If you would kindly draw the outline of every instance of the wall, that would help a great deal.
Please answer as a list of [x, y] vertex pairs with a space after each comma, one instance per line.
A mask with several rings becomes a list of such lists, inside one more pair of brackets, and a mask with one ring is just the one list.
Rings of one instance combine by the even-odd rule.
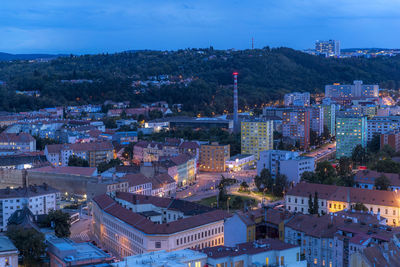
[[24, 185], [26, 181], [25, 182], [26, 176], [25, 178], [23, 174], [24, 170], [10, 169], [0, 168], [0, 188], [13, 187], [19, 187]]

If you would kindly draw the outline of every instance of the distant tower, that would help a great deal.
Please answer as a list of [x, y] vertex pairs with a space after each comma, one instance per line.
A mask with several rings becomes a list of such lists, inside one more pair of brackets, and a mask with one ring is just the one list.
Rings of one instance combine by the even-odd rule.
[[234, 126], [234, 132], [237, 133], [241, 130], [240, 129], [238, 122], [238, 94], [237, 81], [237, 77], [238, 73], [236, 72], [233, 73], [234, 81], [234, 107], [233, 105], [234, 113], [234, 123], [233, 128]]
[[252, 50], [254, 50], [254, 37], [252, 37]]

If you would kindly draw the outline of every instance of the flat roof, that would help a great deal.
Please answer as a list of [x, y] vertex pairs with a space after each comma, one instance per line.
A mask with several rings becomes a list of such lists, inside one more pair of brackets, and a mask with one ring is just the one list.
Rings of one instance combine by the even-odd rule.
[[5, 252], [14, 251], [18, 253], [18, 251], [17, 249], [11, 240], [6, 236], [0, 236], [0, 252]]

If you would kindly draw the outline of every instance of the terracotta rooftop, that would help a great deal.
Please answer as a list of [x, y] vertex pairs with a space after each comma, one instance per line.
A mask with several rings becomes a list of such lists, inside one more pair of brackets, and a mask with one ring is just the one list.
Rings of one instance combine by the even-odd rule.
[[[94, 203], [98, 205], [101, 210], [121, 220], [135, 228], [147, 234], [172, 234], [187, 230], [207, 224], [223, 220], [230, 215], [226, 212], [221, 210], [212, 210], [204, 213], [181, 219], [169, 223], [157, 224], [137, 213], [135, 213], [123, 207], [108, 195], [100, 195], [93, 198]], [[117, 199], [122, 195], [117, 194]], [[140, 195], [134, 195], [140, 197]]]
[[63, 150], [67, 150], [69, 149], [75, 151], [100, 151], [113, 150], [113, 146], [111, 142], [107, 142], [106, 141], [102, 142], [97, 142], [85, 143], [65, 144], [56, 144], [48, 145], [46, 146], [48, 153], [59, 153]]
[[186, 154], [181, 154], [177, 156], [171, 158], [171, 161], [178, 165], [179, 165], [183, 164], [187, 162], [191, 159], [192, 159], [192, 157]]
[[351, 203], [359, 203], [379, 205], [386, 206], [392, 206], [396, 207], [400, 206], [400, 195], [393, 191], [372, 190], [366, 189], [346, 187], [332, 185], [328, 185], [307, 183], [299, 183], [287, 192], [287, 196], [309, 197], [310, 193], [313, 197], [315, 192], [319, 193], [318, 194], [318, 198], [321, 199]]
[[35, 140], [30, 134], [21, 132], [22, 133], [1, 133], [0, 136], [0, 142], [10, 142], [23, 143], [27, 143], [35, 141]]
[[179, 148], [184, 149], [199, 149], [200, 147], [198, 143], [193, 141], [186, 141], [182, 142], [179, 146]]
[[131, 173], [124, 176], [124, 179], [127, 179], [130, 187], [133, 186], [143, 185], [144, 184], [151, 183], [151, 180], [144, 175], [140, 173]]

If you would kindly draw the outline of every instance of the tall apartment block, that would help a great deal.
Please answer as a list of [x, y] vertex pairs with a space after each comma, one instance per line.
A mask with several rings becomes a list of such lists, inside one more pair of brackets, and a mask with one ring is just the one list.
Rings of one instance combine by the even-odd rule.
[[360, 116], [346, 115], [338, 114], [336, 118], [336, 158], [347, 157], [351, 157], [354, 148], [358, 145], [362, 145], [362, 147], [366, 147], [367, 143], [367, 116]]
[[340, 109], [339, 108], [337, 105], [333, 104], [323, 104], [319, 106], [321, 106], [323, 110], [323, 122], [324, 126], [326, 126], [329, 131], [330, 135], [333, 136], [336, 134], [335, 128], [336, 116], [336, 111]]
[[340, 56], [340, 41], [336, 40], [331, 40], [325, 41], [317, 40], [315, 43], [315, 49], [318, 54], [322, 54], [326, 56], [326, 57], [337, 56], [337, 57]]
[[261, 150], [262, 151], [269, 150], [273, 149], [273, 120], [246, 120], [241, 122], [241, 154], [253, 154], [258, 161]]
[[378, 135], [391, 133], [400, 129], [400, 116], [376, 116], [368, 120], [367, 131], [367, 141], [371, 141], [374, 135]]
[[336, 99], [348, 99], [350, 100], [354, 98], [377, 98], [379, 95], [379, 85], [364, 85], [362, 81], [358, 80], [355, 80], [352, 85], [342, 85], [339, 83], [335, 83], [332, 85], [325, 85], [325, 97]]
[[298, 110], [288, 110], [283, 112], [282, 123], [282, 131], [283, 137], [288, 137], [295, 140], [299, 142], [301, 148], [308, 150], [310, 143], [310, 111], [302, 109]]
[[324, 110], [322, 107], [318, 106], [314, 106], [312, 107], [308, 107], [307, 109], [310, 113], [310, 128], [319, 135], [320, 135], [323, 133], [324, 129]]
[[230, 157], [230, 145], [221, 145], [216, 142], [206, 145], [201, 145], [200, 149], [199, 168], [200, 171], [219, 172], [224, 172], [226, 169], [226, 162]]
[[294, 93], [289, 93], [284, 95], [284, 105], [287, 106], [309, 106], [310, 104], [310, 93], [308, 92], [301, 93], [299, 92], [292, 92]]

